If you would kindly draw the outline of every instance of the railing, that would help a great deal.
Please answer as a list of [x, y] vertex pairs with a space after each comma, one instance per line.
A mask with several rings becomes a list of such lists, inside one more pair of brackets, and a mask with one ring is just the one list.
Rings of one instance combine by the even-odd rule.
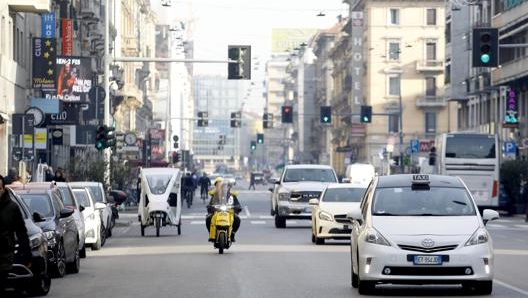
[[442, 97], [419, 96], [416, 101], [416, 106], [419, 107], [442, 107], [446, 106], [446, 100]]
[[418, 60], [416, 64], [416, 67], [417, 71], [444, 71], [444, 61], [442, 60]]

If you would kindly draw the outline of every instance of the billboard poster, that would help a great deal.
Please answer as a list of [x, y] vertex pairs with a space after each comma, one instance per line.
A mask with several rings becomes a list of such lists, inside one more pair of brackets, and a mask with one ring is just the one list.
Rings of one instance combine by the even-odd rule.
[[61, 52], [63, 56], [72, 56], [73, 54], [73, 20], [69, 19], [63, 19], [61, 24], [62, 28], [61, 32], [62, 38], [62, 52]]
[[91, 58], [85, 57], [65, 57], [61, 56], [56, 58], [57, 71], [57, 75], [56, 79], [57, 83], [57, 96], [61, 101], [68, 102], [89, 102], [88, 93], [92, 85]]
[[165, 130], [163, 129], [151, 129], [149, 130], [150, 134], [150, 139], [151, 157], [150, 161], [151, 163], [156, 162], [160, 162], [165, 161]]
[[55, 38], [55, 34], [56, 30], [55, 25], [55, 14], [53, 11], [52, 13], [48, 13], [44, 14], [41, 15], [41, 25], [42, 31], [41, 36], [45, 38]]
[[55, 38], [43, 38], [37, 37], [32, 39], [33, 55], [32, 88], [47, 91], [52, 91], [56, 89], [55, 79], [56, 81], [56, 42]]

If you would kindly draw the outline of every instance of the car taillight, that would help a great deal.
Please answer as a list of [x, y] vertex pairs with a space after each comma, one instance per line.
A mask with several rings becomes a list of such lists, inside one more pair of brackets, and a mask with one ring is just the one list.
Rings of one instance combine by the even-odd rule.
[[497, 197], [498, 193], [498, 181], [494, 180], [493, 185], [492, 193], [492, 197]]

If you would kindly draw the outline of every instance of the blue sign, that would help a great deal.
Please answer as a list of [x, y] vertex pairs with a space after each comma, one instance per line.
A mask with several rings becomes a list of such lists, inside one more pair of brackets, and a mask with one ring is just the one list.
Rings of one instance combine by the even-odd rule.
[[513, 141], [505, 141], [504, 144], [504, 153], [509, 154], [515, 154], [516, 152], [517, 146], [515, 142]]
[[419, 140], [415, 139], [412, 139], [410, 142], [411, 151], [412, 153], [416, 153], [419, 152]]
[[55, 33], [56, 29], [55, 24], [55, 13], [49, 13], [45, 14], [41, 14], [41, 22], [42, 32], [41, 37], [46, 38], [55, 38]]

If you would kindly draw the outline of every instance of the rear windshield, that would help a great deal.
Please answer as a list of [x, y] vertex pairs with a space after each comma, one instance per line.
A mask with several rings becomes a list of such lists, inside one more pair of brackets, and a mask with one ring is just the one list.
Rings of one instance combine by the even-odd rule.
[[475, 215], [475, 209], [470, 196], [464, 188], [452, 188], [438, 187], [427, 190], [413, 190], [409, 187], [398, 187], [394, 188], [379, 188], [375, 191], [372, 203], [372, 215], [399, 216], [456, 216]]
[[59, 187], [59, 190], [61, 193], [64, 205], [67, 206], [71, 206], [75, 207], [75, 204], [74, 199], [71, 192], [70, 192], [69, 188], [65, 187]]
[[91, 205], [91, 203], [86, 191], [87, 190], [79, 189], [78, 190], [74, 190], [74, 194], [79, 204], [85, 207], [90, 207]]
[[287, 169], [285, 173], [283, 182], [293, 182], [308, 181], [329, 182], [333, 183], [337, 182], [336, 177], [334, 174], [333, 170], [329, 169], [309, 168], [297, 168], [293, 169]]
[[29, 208], [32, 213], [36, 212], [40, 213], [43, 217], [47, 218], [54, 217], [54, 210], [50, 198], [47, 194], [19, 194]]
[[328, 202], [361, 202], [362, 197], [365, 192], [366, 188], [330, 188], [325, 191], [324, 196], [321, 201]]

